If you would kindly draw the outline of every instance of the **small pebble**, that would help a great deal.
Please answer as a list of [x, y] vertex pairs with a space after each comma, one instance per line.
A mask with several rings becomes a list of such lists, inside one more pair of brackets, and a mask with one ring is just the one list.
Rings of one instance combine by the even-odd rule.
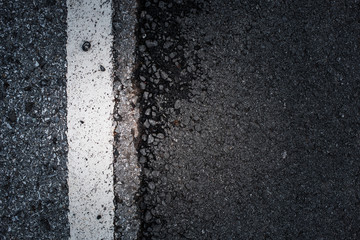
[[85, 41], [82, 46], [82, 50], [84, 51], [88, 51], [91, 47], [91, 46], [90, 42], [86, 41]]
[[180, 100], [176, 100], [175, 105], [174, 103], [174, 108], [177, 109], [179, 109], [181, 107], [181, 103]]
[[164, 139], [165, 137], [163, 133], [158, 133], [156, 137], [160, 139]]
[[145, 52], [146, 51], [146, 47], [144, 45], [140, 45], [139, 48], [140, 53], [141, 52]]
[[154, 137], [151, 135], [149, 135], [147, 141], [148, 144], [150, 144], [154, 142]]
[[147, 40], [146, 39], [145, 44], [148, 48], [152, 48], [158, 46], [158, 42], [156, 41]]

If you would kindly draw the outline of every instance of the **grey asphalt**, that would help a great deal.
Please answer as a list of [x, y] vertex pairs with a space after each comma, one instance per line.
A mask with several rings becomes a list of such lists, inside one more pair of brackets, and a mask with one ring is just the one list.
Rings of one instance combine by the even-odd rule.
[[[136, 141], [142, 173], [140, 190], [134, 197], [138, 204], [138, 219], [141, 223], [138, 239], [360, 239], [360, 62], [359, 51], [360, 37], [360, 4], [357, 0], [332, 2], [326, 1], [269, 1], [139, 0], [137, 33], [136, 66], [133, 82], [139, 90], [141, 114], [140, 127], [141, 135]], [[67, 239], [69, 235], [66, 165], [66, 1], [49, 0], [39, 1], [0, 1], [0, 208], [0, 239]], [[124, 234], [135, 235], [137, 230], [133, 225], [126, 229], [123, 224], [130, 215], [121, 215], [130, 207], [117, 196], [115, 226], [117, 239], [122, 239]], [[116, 0], [114, 17], [115, 55], [119, 56], [127, 42], [121, 42], [127, 35], [123, 30], [119, 2]], [[121, 167], [115, 166], [115, 181], [121, 181]], [[115, 72], [114, 86], [119, 83], [120, 72]], [[115, 62], [117, 69], [127, 68], [123, 62]]]
[[115, 124], [114, 139], [114, 191], [115, 197], [114, 201], [115, 209], [114, 227], [115, 231], [114, 236], [115, 239], [127, 240], [136, 239], [137, 237], [141, 220], [138, 213], [138, 205], [136, 199], [140, 183], [139, 175], [141, 169], [139, 168], [136, 148], [134, 144], [134, 137], [137, 131], [137, 123], [139, 112], [137, 100], [138, 95], [135, 90], [135, 81], [132, 71], [134, 69], [135, 57], [135, 48], [136, 42], [135, 31], [137, 20], [136, 0], [115, 0], [113, 3], [114, 14], [113, 15], [113, 30], [114, 40], [113, 49], [114, 67], [113, 71], [114, 77], [114, 94], [115, 98], [114, 115]]
[[138, 42], [138, 66], [136, 77], [142, 96], [140, 101], [142, 109], [142, 135], [139, 147], [139, 161], [143, 170], [139, 206], [143, 224], [139, 239], [360, 239], [360, 99], [360, 59], [359, 54], [360, 6], [358, 1], [189, 1], [177, 0], [173, 1], [141, 0], [139, 9]]
[[68, 201], [66, 175], [66, 157], [67, 147], [65, 131], [66, 123], [66, 1], [47, 0], [41, 1], [33, 1], [21, 0], [7, 1], [0, 1], [0, 67], [1, 71], [0, 102], [0, 239], [66, 239], [70, 233], [67, 218]]

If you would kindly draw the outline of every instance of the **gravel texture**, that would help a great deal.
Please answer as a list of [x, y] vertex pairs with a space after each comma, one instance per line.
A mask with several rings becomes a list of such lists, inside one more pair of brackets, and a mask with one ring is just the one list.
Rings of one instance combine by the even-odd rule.
[[65, 131], [66, 127], [66, 48], [66, 1], [47, 0], [41, 1], [13, 0], [15, 1], [0, 1], [0, 67], [1, 71], [0, 104], [0, 239], [66, 239], [69, 234], [69, 227], [67, 222], [68, 194], [66, 179], [66, 158], [67, 148]]
[[[115, 126], [114, 165], [116, 206], [115, 239], [168, 239], [360, 239], [360, 76], [359, 40], [360, 32], [360, 3], [355, 0], [343, 2], [313, 1], [271, 1], [139, 0], [135, 73], [133, 78], [133, 29], [126, 28], [135, 21], [134, 1], [114, 2], [114, 55], [115, 61], [114, 90], [116, 101], [114, 117], [117, 124], [124, 119], [130, 120], [127, 131]], [[68, 239], [69, 229], [67, 220], [68, 194], [66, 179], [66, 47], [66, 1], [55, 0], [37, 1], [14, 0], [0, 2], [0, 79], [0, 239]], [[127, 152], [122, 151], [125, 138], [133, 141]], [[135, 121], [140, 107], [139, 136]], [[135, 145], [138, 149], [138, 164], [134, 159], [134, 149]]]
[[114, 221], [115, 231], [114, 239], [120, 239], [124, 240], [136, 239], [140, 224], [138, 213], [138, 208], [135, 200], [140, 183], [140, 169], [138, 162], [136, 147], [138, 135], [138, 125], [139, 113], [138, 92], [133, 73], [135, 60], [135, 50], [136, 40], [135, 36], [136, 16], [136, 0], [116, 0], [113, 3], [114, 16], [113, 14], [113, 24], [114, 44], [113, 48], [114, 62], [114, 94], [115, 98], [114, 119], [115, 124], [114, 139], [114, 183], [115, 205], [115, 217]]
[[360, 120], [359, 37], [360, 31], [359, 2], [297, 1], [182, 1], [139, 0], [139, 16], [136, 78], [141, 92], [141, 103], [139, 160], [142, 170], [139, 206], [142, 221], [139, 239], [358, 239], [360, 235]]

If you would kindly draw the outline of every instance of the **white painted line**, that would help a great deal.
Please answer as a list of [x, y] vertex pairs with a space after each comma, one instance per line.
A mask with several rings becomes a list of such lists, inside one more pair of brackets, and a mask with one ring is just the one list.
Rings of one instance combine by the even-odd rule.
[[[113, 239], [114, 233], [113, 221], [114, 217], [113, 164], [113, 136], [112, 113], [114, 108], [112, 78], [112, 49], [113, 38], [111, 34], [112, 28], [112, 5], [111, 0], [67, 0], [68, 13], [67, 18], [68, 27], [67, 52], [67, 62], [68, 66], [67, 79], [67, 122], [68, 130], [67, 134], [69, 147], [68, 156], [69, 211], [70, 239]], [[87, 44], [83, 45], [86, 40], [91, 46]]]

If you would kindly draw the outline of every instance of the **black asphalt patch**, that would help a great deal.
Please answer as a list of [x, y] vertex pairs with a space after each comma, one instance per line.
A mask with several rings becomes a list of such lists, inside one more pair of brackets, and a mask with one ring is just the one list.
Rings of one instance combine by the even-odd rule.
[[360, 232], [360, 160], [360, 103], [359, 99], [360, 81], [359, 35], [360, 31], [359, 4], [354, 1], [343, 3], [320, 1], [303, 2], [293, 1], [282, 3], [275, 1], [151, 1], [141, 0], [139, 10], [137, 61], [138, 65], [136, 76], [141, 93], [141, 142], [139, 146], [139, 162], [142, 167], [142, 183], [140, 192], [139, 207], [142, 224], [139, 239], [358, 239]]
[[0, 102], [0, 207], [0, 239], [67, 239], [69, 235], [69, 228], [67, 220], [68, 196], [66, 177], [66, 159], [67, 147], [65, 131], [66, 125], [66, 1], [0, 1], [0, 66], [1, 71]]

